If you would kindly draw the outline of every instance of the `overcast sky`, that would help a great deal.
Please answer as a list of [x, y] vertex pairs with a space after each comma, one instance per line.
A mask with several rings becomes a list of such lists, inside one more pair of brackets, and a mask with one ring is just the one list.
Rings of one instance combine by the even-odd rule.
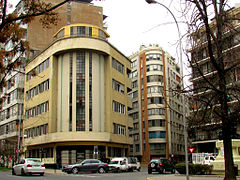
[[[173, 18], [169, 12], [163, 7], [157, 4], [148, 4], [143, 0], [108, 0], [98, 1], [97, 0], [93, 2], [95, 5], [102, 6], [104, 14], [108, 16], [107, 20], [108, 26], [108, 32], [110, 35], [109, 43], [110, 42], [122, 52], [128, 56], [137, 51], [138, 51], [141, 44], [147, 45], [152, 44], [159, 44], [163, 49], [171, 54], [176, 59], [177, 63], [179, 59], [178, 42], [179, 38], [177, 28]], [[181, 14], [181, 6], [173, 2], [180, 2], [177, 0], [156, 0], [169, 8], [174, 14], [176, 18], [179, 23], [180, 29], [182, 35], [186, 33], [186, 29], [180, 18]], [[236, 3], [240, 3], [240, 0], [229, 0], [229, 5], [233, 7]], [[187, 63], [184, 63], [184, 70], [185, 68], [184, 75], [188, 74]]]
[[[177, 43], [179, 38], [177, 30], [176, 25], [173, 18], [169, 12], [163, 7], [157, 4], [152, 4], [150, 5], [145, 2], [145, 0], [94, 0], [93, 2], [95, 5], [103, 7], [103, 13], [108, 17], [106, 20], [108, 27], [107, 31], [110, 35], [109, 42], [112, 44], [124, 54], [128, 56], [135, 52], [139, 50], [140, 45], [159, 44], [163, 49], [171, 54], [176, 60], [178, 63], [179, 55]], [[170, 8], [178, 20], [181, 31], [181, 34], [185, 34], [185, 29], [184, 24], [181, 23], [180, 14], [181, 9], [179, 5], [175, 3], [180, 1], [178, 0], [156, 0], [159, 2]], [[234, 6], [235, 4], [240, 2], [239, 0], [229, 0], [229, 5]], [[20, 0], [10, 0], [9, 2], [15, 5]], [[186, 63], [184, 64], [185, 74], [187, 73], [186, 68]]]

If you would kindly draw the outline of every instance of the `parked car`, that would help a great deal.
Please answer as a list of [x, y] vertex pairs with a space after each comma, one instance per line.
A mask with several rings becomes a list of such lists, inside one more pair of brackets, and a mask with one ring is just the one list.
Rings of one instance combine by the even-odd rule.
[[127, 160], [128, 158], [129, 170], [130, 171], [131, 171], [135, 170], [140, 171], [141, 169], [140, 163], [136, 157], [128, 157]]
[[168, 171], [168, 172], [175, 173], [175, 171], [174, 164], [169, 160], [165, 158], [159, 158], [157, 159], [152, 159], [148, 164], [148, 174], [152, 174], [150, 173], [155, 172], [164, 173]]
[[67, 172], [65, 173], [71, 174], [69, 173], [78, 174], [80, 172], [94, 172], [103, 173], [108, 172], [109, 169], [108, 164], [104, 163], [99, 160], [95, 159], [88, 159], [84, 160], [80, 163], [79, 164], [75, 164], [63, 166], [62, 171], [63, 172]]
[[133, 157], [116, 157], [112, 159], [109, 164], [109, 170], [113, 172], [114, 172], [131, 171], [136, 170], [140, 171], [141, 167], [140, 168], [140, 164], [137, 160], [137, 158]]
[[24, 175], [41, 174], [39, 175], [43, 176], [45, 171], [45, 167], [44, 163], [42, 163], [39, 159], [31, 158], [28, 158], [20, 160], [20, 162], [12, 167], [12, 175]]
[[205, 158], [204, 156], [203, 164], [211, 165], [209, 164], [215, 160], [214, 156], [206, 156]]

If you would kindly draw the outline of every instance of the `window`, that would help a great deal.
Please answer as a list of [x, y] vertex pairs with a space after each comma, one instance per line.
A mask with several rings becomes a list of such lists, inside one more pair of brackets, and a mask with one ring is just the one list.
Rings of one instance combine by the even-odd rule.
[[134, 119], [132, 120], [138, 119], [139, 115], [138, 116], [138, 112], [134, 112], [136, 113], [132, 113], [130, 116]]
[[136, 144], [135, 146], [136, 152], [140, 152], [139, 144]]
[[163, 76], [161, 75], [149, 75], [151, 76], [147, 76], [147, 82], [163, 82]]
[[138, 96], [138, 91], [134, 91], [132, 94], [132, 98], [137, 98]]
[[85, 52], [77, 52], [76, 57], [76, 77], [76, 108], [77, 106], [76, 113], [76, 131], [85, 131]]
[[119, 62], [113, 58], [112, 59], [112, 67], [118, 71], [123, 74], [124, 72], [124, 65]]
[[37, 75], [38, 74], [42, 72], [49, 67], [49, 58], [48, 58], [36, 67], [27, 73], [26, 79], [27, 81], [31, 79]]
[[133, 109], [137, 109], [138, 107], [138, 101], [134, 102], [133, 103]]
[[40, 93], [41, 93], [49, 89], [49, 80], [47, 80], [34, 87], [26, 92], [26, 99], [28, 100], [32, 98]]
[[77, 34], [78, 36], [82, 36], [86, 34], [86, 27], [84, 26], [77, 26]]
[[91, 38], [92, 34], [92, 27], [89, 27], [89, 35]]
[[149, 86], [151, 87], [147, 87], [147, 91], [148, 95], [150, 93], [159, 93], [163, 94], [163, 87], [159, 86]]
[[48, 134], [48, 124], [43, 124], [45, 125], [41, 125], [36, 127], [30, 128], [25, 130], [24, 134], [28, 136], [26, 138], [34, 137], [38, 136], [42, 136], [43, 135]]
[[166, 132], [164, 131], [153, 131], [149, 132], [149, 139], [160, 138], [165, 138], [166, 136]]
[[49, 102], [47, 101], [39, 105], [26, 110], [26, 117], [27, 119], [33, 117], [38, 116], [36, 115], [42, 114], [49, 111]]
[[134, 60], [131, 64], [131, 68], [133, 68], [137, 66], [137, 60]]
[[124, 94], [124, 85], [121, 83], [113, 79], [112, 82], [112, 88], [117, 91], [123, 94]]
[[148, 109], [148, 114], [149, 116], [154, 115], [164, 115], [164, 109], [162, 108], [155, 108], [151, 109]]
[[155, 119], [157, 120], [150, 120], [148, 121], [149, 125], [149, 127], [165, 127], [165, 120]]
[[147, 72], [154, 71], [163, 71], [163, 65], [155, 64], [151, 64], [153, 65], [148, 65], [146, 66], [146, 70]]
[[113, 133], [116, 134], [122, 135], [126, 135], [126, 126], [121, 125], [119, 124], [113, 123]]
[[125, 105], [122, 104], [118, 102], [114, 101], [113, 102], [113, 111], [116, 112], [120, 113], [121, 114], [125, 114]]
[[164, 104], [164, 98], [162, 97], [151, 97], [147, 99], [148, 104]]
[[138, 87], [138, 81], [136, 80], [132, 82], [132, 88], [134, 88]]
[[138, 76], [138, 73], [136, 69], [135, 71], [134, 71], [130, 73], [129, 73], [128, 77], [130, 78], [134, 78]]
[[162, 59], [162, 55], [158, 53], [150, 53], [152, 54], [147, 54], [146, 57], [146, 61], [155, 60], [161, 61]]
[[73, 36], [74, 34], [74, 27], [72, 27], [74, 26], [70, 27], [70, 35]]

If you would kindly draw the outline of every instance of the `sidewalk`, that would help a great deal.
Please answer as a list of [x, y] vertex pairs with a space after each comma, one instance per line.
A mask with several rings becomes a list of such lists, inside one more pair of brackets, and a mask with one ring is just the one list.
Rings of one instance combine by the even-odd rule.
[[63, 170], [57, 169], [47, 169], [46, 167], [45, 172], [47, 174], [67, 174], [61, 171]]

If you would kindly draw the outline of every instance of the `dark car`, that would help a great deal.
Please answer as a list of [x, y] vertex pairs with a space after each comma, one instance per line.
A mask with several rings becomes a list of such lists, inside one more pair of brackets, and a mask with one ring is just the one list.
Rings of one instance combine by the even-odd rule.
[[99, 160], [95, 159], [87, 159], [78, 164], [74, 164], [65, 166], [63, 166], [62, 171], [67, 173], [70, 174], [70, 173], [77, 174], [80, 172], [94, 172], [103, 173], [108, 172], [109, 169], [108, 164], [104, 163]]
[[165, 158], [160, 158], [156, 159], [152, 159], [148, 164], [148, 174], [152, 174], [150, 173], [155, 172], [163, 173], [168, 172], [175, 173], [175, 171], [174, 164], [169, 160]]

